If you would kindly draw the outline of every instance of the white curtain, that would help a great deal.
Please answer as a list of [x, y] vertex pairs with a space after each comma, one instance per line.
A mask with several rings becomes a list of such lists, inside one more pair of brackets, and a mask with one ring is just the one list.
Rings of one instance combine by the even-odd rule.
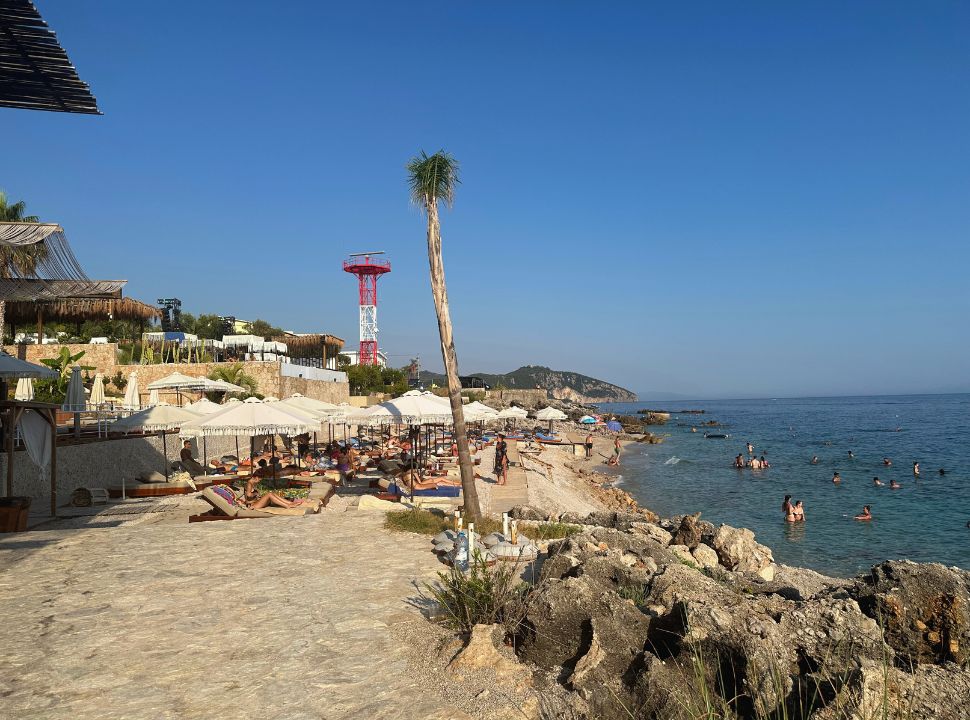
[[51, 444], [52, 440], [50, 426], [36, 411], [26, 410], [21, 416], [19, 424], [22, 437], [28, 454], [32, 460], [40, 469], [42, 473], [49, 467], [51, 458]]

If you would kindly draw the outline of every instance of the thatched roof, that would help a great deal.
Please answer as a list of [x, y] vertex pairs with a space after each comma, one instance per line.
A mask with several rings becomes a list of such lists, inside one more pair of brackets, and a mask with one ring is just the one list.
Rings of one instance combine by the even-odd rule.
[[59, 300], [38, 302], [20, 301], [8, 301], [6, 305], [6, 322], [14, 324], [31, 324], [37, 322], [38, 310], [42, 309], [44, 322], [82, 322], [90, 320], [105, 320], [110, 317], [116, 320], [125, 320], [148, 321], [160, 317], [161, 312], [158, 308], [130, 298], [64, 298]]
[[344, 345], [344, 340], [338, 337], [327, 334], [296, 335], [286, 334], [287, 335], [273, 336], [273, 341], [286, 343], [290, 355], [293, 356], [295, 350], [297, 353], [304, 352], [313, 352], [317, 350], [322, 350], [324, 346], [335, 348], [339, 351]]

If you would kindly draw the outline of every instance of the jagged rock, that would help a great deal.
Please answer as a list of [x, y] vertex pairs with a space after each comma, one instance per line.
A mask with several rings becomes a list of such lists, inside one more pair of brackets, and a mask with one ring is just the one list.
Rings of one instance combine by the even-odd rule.
[[692, 555], [697, 564], [704, 568], [715, 568], [719, 566], [719, 559], [715, 550], [706, 544], [700, 543], [692, 551]]
[[824, 594], [828, 594], [852, 586], [852, 581], [823, 575], [810, 569], [774, 564], [774, 579], [753, 589], [754, 592], [762, 594], [773, 593], [780, 595], [790, 600], [802, 601], [812, 599]]
[[673, 535], [671, 545], [683, 545], [692, 551], [701, 541], [701, 530], [696, 526], [701, 513], [695, 513], [697, 514], [684, 516], [678, 529]]
[[503, 641], [505, 632], [501, 625], [477, 625], [473, 627], [468, 643], [447, 666], [452, 673], [458, 674], [467, 670], [490, 669], [498, 678], [514, 682], [518, 688], [531, 684], [531, 672], [528, 667], [519, 662], [511, 652], [505, 649]]
[[671, 544], [667, 549], [677, 557], [682, 562], [695, 567], [697, 564], [689, 548], [685, 545], [675, 544]]
[[868, 576], [863, 576], [848, 592], [857, 599], [863, 611], [883, 624], [886, 641], [898, 652], [902, 663], [934, 663], [953, 662], [962, 667], [970, 667], [970, 573], [938, 564], [919, 564], [908, 561], [890, 561], [873, 567]]
[[513, 507], [509, 512], [510, 517], [520, 520], [535, 521], [545, 521], [549, 519], [549, 514], [541, 510], [530, 506], [526, 505]]
[[640, 522], [632, 523], [632, 532], [636, 534], [641, 534], [654, 540], [660, 544], [665, 546], [670, 544], [672, 539], [672, 534], [655, 523]]
[[721, 525], [717, 530], [713, 539], [712, 545], [719, 557], [721, 564], [730, 570], [741, 572], [750, 572], [757, 573], [773, 562], [773, 556], [771, 550], [755, 541], [753, 532], [745, 528], [736, 528], [726, 525]]

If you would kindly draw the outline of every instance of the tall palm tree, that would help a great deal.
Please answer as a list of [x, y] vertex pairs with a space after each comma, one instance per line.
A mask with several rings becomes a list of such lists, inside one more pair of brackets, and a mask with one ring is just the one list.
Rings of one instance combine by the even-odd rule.
[[[35, 275], [38, 262], [46, 255], [46, 248], [41, 244], [33, 246], [20, 247], [0, 246], [0, 278], [7, 279], [13, 277], [30, 277]], [[5, 192], [0, 189], [0, 222], [39, 222], [39, 217], [25, 215], [26, 206], [23, 200], [14, 203], [10, 203]], [[5, 301], [0, 300], [0, 343], [1, 345], [5, 329]]]
[[409, 184], [412, 201], [424, 209], [427, 219], [427, 241], [431, 284], [438, 321], [441, 346], [457, 443], [465, 512], [473, 522], [481, 516], [463, 411], [457, 359], [453, 336], [441, 249], [441, 240], [438, 207], [439, 201], [452, 206], [456, 187], [459, 183], [458, 162], [449, 154], [441, 150], [430, 156], [423, 151], [408, 163]]

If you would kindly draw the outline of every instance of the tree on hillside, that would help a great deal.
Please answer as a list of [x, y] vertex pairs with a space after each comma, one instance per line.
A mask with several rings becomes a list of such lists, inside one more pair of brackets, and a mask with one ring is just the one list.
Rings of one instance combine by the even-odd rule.
[[268, 321], [257, 319], [250, 323], [250, 334], [262, 337], [267, 340], [274, 336], [278, 336], [283, 334], [283, 330], [270, 324]]
[[[46, 255], [46, 248], [41, 244], [19, 247], [0, 246], [0, 278], [7, 279], [14, 277], [35, 277], [37, 265]], [[25, 215], [26, 206], [23, 200], [13, 203], [9, 202], [6, 193], [0, 189], [0, 222], [39, 222], [39, 217]], [[0, 300], [0, 343], [5, 331], [5, 302]]]
[[424, 209], [427, 220], [427, 243], [431, 285], [439, 327], [439, 334], [458, 451], [465, 512], [473, 522], [480, 518], [480, 510], [463, 411], [457, 357], [449, 308], [441, 248], [441, 239], [438, 206], [439, 201], [451, 206], [459, 180], [457, 160], [442, 150], [430, 156], [423, 152], [407, 164], [411, 200]]

